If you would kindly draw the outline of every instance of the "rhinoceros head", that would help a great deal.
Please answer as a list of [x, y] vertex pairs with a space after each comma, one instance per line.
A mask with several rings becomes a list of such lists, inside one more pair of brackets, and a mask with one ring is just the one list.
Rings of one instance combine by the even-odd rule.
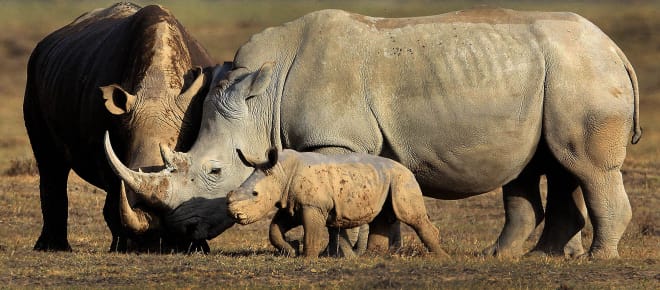
[[[153, 172], [160, 171], [165, 165], [159, 150], [155, 148], [161, 145], [165, 148], [178, 146], [183, 147], [189, 146], [186, 142], [191, 143], [198, 126], [194, 118], [195, 112], [192, 103], [194, 96], [203, 91], [208, 79], [199, 66], [188, 73], [190, 81], [184, 90], [179, 86], [169, 87], [167, 83], [159, 85], [149, 84], [159, 80], [158, 78], [149, 78], [140, 84], [134, 94], [129, 92], [116, 83], [101, 88], [106, 110], [116, 117], [116, 132], [121, 138], [122, 161], [130, 168], [144, 172]], [[157, 232], [162, 228], [159, 216], [153, 212], [154, 207], [147, 209], [132, 209], [130, 204], [138, 204], [142, 202], [132, 188], [127, 187], [123, 181], [120, 186], [120, 216], [123, 224], [137, 234], [144, 234], [148, 232]], [[156, 209], [165, 207], [160, 204]], [[160, 192], [151, 192], [156, 196]]]
[[[242, 148], [250, 154], [265, 151], [272, 146], [272, 104], [262, 104], [273, 76], [273, 63], [267, 63], [254, 73], [245, 68], [235, 68], [227, 74], [220, 66], [214, 70], [212, 86], [204, 102], [201, 122], [198, 137], [187, 153], [173, 151], [167, 146], [160, 146], [160, 154], [166, 168], [157, 172], [139, 172], [124, 166], [115, 155], [106, 137], [106, 150], [111, 166], [126, 184], [147, 207], [163, 214], [161, 224], [167, 225], [168, 229], [193, 240], [209, 239], [218, 235], [234, 223], [227, 213], [226, 193], [239, 186], [251, 173], [252, 169], [241, 162], [236, 152], [236, 148]], [[140, 227], [147, 227], [143, 222]]]
[[[123, 77], [119, 83], [113, 83], [100, 87], [103, 103], [112, 120], [110, 131], [122, 163], [133, 170], [144, 172], [157, 172], [163, 169], [165, 165], [158, 146], [185, 149], [190, 147], [197, 133], [201, 116], [201, 100], [207, 91], [211, 76], [200, 67], [196, 67], [192, 64], [212, 65], [212, 61], [203, 49], [197, 45], [169, 11], [157, 6], [149, 6], [139, 11], [132, 23], [131, 42], [125, 45], [129, 60], [124, 68]], [[119, 190], [108, 194], [118, 194], [120, 200], [119, 206], [122, 224], [133, 234], [134, 239], [149, 243], [154, 243], [153, 247], [148, 245], [138, 245], [139, 247], [160, 248], [160, 238], [164, 222], [161, 210], [166, 205], [152, 206], [152, 202], [141, 199], [126, 180], [119, 185]], [[149, 192], [157, 197], [159, 192]], [[182, 241], [182, 247], [188, 242]]]
[[239, 150], [237, 149], [238, 156], [244, 164], [255, 169], [250, 176], [236, 189], [229, 192], [227, 196], [229, 215], [240, 224], [249, 224], [259, 220], [265, 216], [277, 203], [281, 198], [285, 183], [283, 176], [280, 171], [273, 170], [278, 160], [278, 154], [277, 149], [272, 148], [267, 151], [268, 161], [260, 163], [254, 159], [246, 156]]

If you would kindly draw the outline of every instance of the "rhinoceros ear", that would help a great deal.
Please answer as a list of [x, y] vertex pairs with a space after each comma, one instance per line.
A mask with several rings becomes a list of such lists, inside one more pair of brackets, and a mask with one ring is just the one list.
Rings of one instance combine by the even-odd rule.
[[255, 75], [252, 83], [250, 89], [249, 97], [254, 96], [261, 95], [265, 93], [271, 82], [272, 77], [273, 73], [274, 62], [265, 62], [259, 70]]
[[100, 87], [105, 101], [105, 106], [107, 110], [111, 113], [115, 115], [119, 115], [124, 114], [131, 111], [137, 97], [127, 92], [118, 85], [112, 83], [111, 85]]
[[196, 76], [193, 82], [183, 93], [178, 96], [175, 100], [177, 104], [180, 108], [185, 108], [189, 105], [192, 100], [203, 88], [206, 84], [208, 79], [205, 74], [202, 68], [198, 66], [192, 69], [192, 74]]
[[236, 149], [238, 156], [241, 161], [245, 165], [249, 167], [256, 168], [257, 166], [257, 165], [253, 158], [247, 157], [246, 157], [240, 149]]

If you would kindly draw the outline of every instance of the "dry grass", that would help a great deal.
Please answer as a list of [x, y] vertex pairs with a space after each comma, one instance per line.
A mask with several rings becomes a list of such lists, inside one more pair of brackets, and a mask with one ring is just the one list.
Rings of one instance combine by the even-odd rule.
[[[623, 288], [660, 289], [660, 230], [658, 226], [660, 219], [660, 84], [660, 24], [658, 3], [633, 1], [622, 4], [613, 1], [596, 5], [590, 1], [552, 3], [498, 1], [500, 6], [525, 9], [575, 11], [586, 16], [606, 31], [624, 50], [637, 70], [640, 80], [644, 136], [640, 144], [630, 147], [624, 170], [624, 178], [634, 212], [633, 219], [620, 244], [621, 260], [609, 261], [568, 260], [562, 258], [528, 257], [517, 259], [499, 259], [477, 256], [478, 252], [496, 239], [504, 220], [500, 193], [495, 192], [463, 200], [452, 201], [426, 200], [430, 215], [441, 231], [442, 244], [452, 257], [453, 261], [442, 261], [423, 255], [422, 245], [409, 229], [404, 230], [405, 247], [399, 252], [383, 256], [354, 259], [323, 258], [311, 260], [276, 256], [267, 239], [267, 220], [248, 226], [237, 226], [210, 242], [212, 252], [208, 255], [107, 254], [110, 235], [101, 215], [105, 194], [71, 174], [69, 193], [69, 239], [74, 249], [74, 253], [39, 253], [31, 250], [41, 228], [38, 177], [29, 175], [34, 167], [20, 109], [25, 80], [25, 68], [30, 51], [43, 36], [69, 22], [84, 11], [108, 4], [99, 2], [36, 1], [32, 2], [0, 1], [0, 101], [0, 173], [0, 216], [0, 287], [39, 287], [84, 288], [93, 287], [148, 288], [357, 288], [507, 288], [522, 289]], [[279, 2], [199, 1], [192, 2], [164, 2], [219, 61], [230, 59], [235, 49], [253, 33], [319, 8], [337, 7], [376, 16], [405, 16], [435, 14], [471, 6], [458, 1], [449, 3], [418, 1], [355, 1], [323, 2], [283, 1]], [[589, 224], [583, 232], [585, 246], [589, 245], [592, 231]], [[540, 226], [525, 246], [530, 249], [539, 235]]]
[[10, 164], [8, 169], [4, 171], [4, 175], [8, 176], [31, 175], [38, 175], [39, 173], [36, 162], [33, 158], [29, 157], [21, 157], [19, 158], [10, 160]]

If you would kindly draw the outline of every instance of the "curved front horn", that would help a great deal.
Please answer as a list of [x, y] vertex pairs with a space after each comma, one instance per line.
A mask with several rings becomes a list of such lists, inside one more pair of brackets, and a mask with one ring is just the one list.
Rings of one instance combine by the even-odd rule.
[[157, 173], [146, 173], [133, 171], [125, 166], [123, 164], [117, 157], [111, 145], [108, 132], [106, 130], [104, 141], [105, 152], [111, 168], [126, 184], [134, 190], [136, 197], [145, 202], [151, 206], [163, 206], [165, 203], [165, 196], [168, 189], [168, 182], [167, 177], [168, 173], [167, 169]]
[[123, 181], [121, 181], [120, 190], [120, 213], [121, 221], [124, 226], [132, 231], [137, 234], [143, 233], [150, 229], [154, 229], [158, 227], [159, 223], [158, 219], [139, 209], [135, 210], [132, 209], [128, 201], [125, 190], [125, 186]]

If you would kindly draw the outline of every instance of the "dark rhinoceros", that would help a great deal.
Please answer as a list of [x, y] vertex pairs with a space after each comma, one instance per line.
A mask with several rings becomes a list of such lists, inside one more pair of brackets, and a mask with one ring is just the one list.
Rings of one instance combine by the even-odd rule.
[[239, 148], [254, 156], [271, 147], [328, 153], [362, 152], [389, 157], [402, 163], [414, 173], [426, 196], [442, 199], [465, 198], [503, 187], [507, 222], [491, 253], [521, 255], [523, 242], [544, 217], [539, 192], [539, 178], [545, 174], [548, 179], [548, 200], [545, 231], [537, 249], [548, 252], [561, 251], [585, 223], [572, 195], [583, 196], [595, 231], [590, 254], [597, 257], [617, 257], [617, 245], [632, 215], [620, 172], [630, 139], [634, 144], [640, 137], [637, 81], [633, 68], [616, 44], [586, 18], [570, 13], [523, 12], [488, 8], [454, 12], [428, 17], [394, 19], [374, 18], [336, 10], [317, 11], [279, 27], [266, 29], [241, 47], [234, 59], [235, 68], [222, 79], [215, 79], [205, 101], [198, 139], [186, 154], [163, 149], [167, 169], [157, 173], [140, 173], [127, 169], [114, 157], [113, 166], [132, 189], [152, 193], [143, 197], [160, 201], [166, 208], [186, 208], [210, 237], [219, 233], [228, 222], [217, 214], [207, 216], [204, 207], [211, 203], [222, 204], [227, 192], [245, 180], [252, 170], [241, 163], [234, 150]]
[[158, 242], [159, 250], [187, 247], [192, 240], [175, 238], [158, 241], [158, 237], [169, 230], [163, 222], [158, 225], [159, 216], [167, 213], [140, 209], [140, 202], [129, 189], [126, 193], [132, 205], [138, 207], [133, 211], [125, 199], [120, 213], [120, 192], [125, 189], [108, 165], [103, 149], [103, 134], [108, 130], [116, 142], [118, 155], [129, 167], [146, 172], [161, 170], [163, 165], [158, 146], [162, 143], [185, 151], [195, 139], [201, 115], [201, 101], [206, 93], [212, 67], [215, 63], [206, 51], [184, 28], [170, 12], [159, 6], [139, 7], [129, 3], [119, 3], [105, 9], [98, 9], [82, 15], [70, 24], [50, 34], [37, 45], [30, 58], [24, 104], [25, 123], [40, 173], [40, 194], [44, 225], [41, 234], [34, 248], [38, 250], [71, 250], [67, 237], [67, 178], [71, 168], [85, 180], [107, 192], [103, 214], [113, 236], [111, 250], [127, 250], [127, 236], [137, 248], [149, 247], [149, 242]]

